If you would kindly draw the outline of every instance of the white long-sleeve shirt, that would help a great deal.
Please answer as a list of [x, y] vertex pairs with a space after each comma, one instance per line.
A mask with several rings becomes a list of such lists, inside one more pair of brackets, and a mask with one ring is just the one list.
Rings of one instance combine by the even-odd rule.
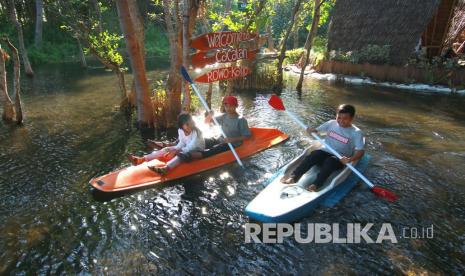
[[183, 153], [187, 153], [193, 151], [203, 151], [205, 148], [205, 141], [201, 132], [196, 130], [193, 130], [190, 134], [186, 136], [184, 131], [182, 129], [178, 129], [178, 139], [179, 141], [175, 148], [182, 151]]

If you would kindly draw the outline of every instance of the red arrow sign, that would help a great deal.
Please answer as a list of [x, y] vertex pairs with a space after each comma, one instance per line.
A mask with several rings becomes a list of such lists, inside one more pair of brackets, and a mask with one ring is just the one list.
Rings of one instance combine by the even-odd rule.
[[233, 32], [230, 31], [228, 32], [208, 33], [200, 36], [192, 40], [191, 46], [202, 51], [213, 49], [220, 48], [240, 42], [250, 40], [256, 38], [257, 34], [253, 33]]
[[258, 50], [248, 50], [244, 48], [234, 48], [236, 49], [231, 49], [221, 50], [216, 52], [211, 56], [207, 56], [207, 52], [200, 52], [192, 55], [192, 64], [194, 68], [201, 68], [208, 64], [221, 63], [226, 63], [244, 59], [249, 60], [254, 59]]
[[243, 77], [247, 75], [251, 72], [249, 68], [245, 67], [241, 67], [234, 66], [230, 67], [226, 67], [213, 70], [205, 74], [200, 76], [195, 79], [196, 82], [209, 83], [222, 80], [238, 78]]

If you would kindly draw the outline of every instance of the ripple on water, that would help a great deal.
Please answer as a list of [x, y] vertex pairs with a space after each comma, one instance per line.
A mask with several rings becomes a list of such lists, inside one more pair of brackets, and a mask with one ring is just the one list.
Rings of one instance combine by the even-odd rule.
[[[72, 274], [76, 273], [109, 274], [231, 274], [251, 273], [258, 274], [409, 274], [423, 273], [458, 274], [465, 270], [464, 227], [464, 171], [461, 166], [465, 160], [465, 128], [462, 99], [406, 94], [401, 91], [367, 87], [350, 87], [307, 81], [300, 97], [295, 91], [284, 90], [282, 96], [286, 106], [310, 125], [317, 125], [334, 117], [334, 107], [343, 102], [356, 104], [359, 116], [356, 124], [365, 131], [372, 160], [366, 176], [374, 182], [399, 194], [401, 198], [393, 204], [378, 199], [363, 184], [359, 184], [349, 195], [333, 208], [319, 208], [300, 223], [391, 223], [397, 232], [403, 227], [434, 225], [436, 236], [430, 240], [414, 240], [400, 239], [398, 244], [300, 244], [289, 238], [276, 245], [244, 243], [244, 224], [249, 222], [242, 210], [262, 188], [262, 182], [299, 154], [310, 142], [284, 113], [273, 111], [267, 104], [268, 94], [242, 93], [240, 97], [240, 110], [252, 126], [277, 127], [292, 137], [285, 143], [245, 159], [247, 171], [234, 164], [171, 183], [136, 191], [98, 198], [86, 182], [93, 177], [127, 165], [124, 153], [133, 152], [141, 154], [146, 150], [143, 140], [131, 123], [111, 109], [118, 100], [112, 75], [95, 70], [83, 72], [71, 66], [58, 70], [52, 69], [53, 78], [39, 70], [35, 80], [37, 88], [25, 83], [24, 103], [27, 119], [23, 128], [0, 127], [0, 274]], [[222, 94], [215, 92], [213, 101], [215, 109]], [[152, 71], [154, 80], [159, 72]]]

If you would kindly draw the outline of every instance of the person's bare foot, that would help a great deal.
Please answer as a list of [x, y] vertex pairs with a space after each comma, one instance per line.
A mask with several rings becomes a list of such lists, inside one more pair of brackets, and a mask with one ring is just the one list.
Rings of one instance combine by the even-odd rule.
[[286, 184], [294, 184], [295, 182], [294, 178], [292, 177], [284, 177], [280, 179], [281, 183]]
[[130, 153], [127, 156], [128, 160], [135, 166], [143, 163], [144, 161], [145, 163], [145, 158], [136, 156]]
[[167, 166], [161, 167], [152, 166], [148, 166], [149, 169], [161, 175], [165, 175], [167, 173], [168, 169], [168, 167]]
[[316, 192], [317, 188], [317, 186], [313, 184], [307, 187], [307, 189], [308, 191], [312, 192]]

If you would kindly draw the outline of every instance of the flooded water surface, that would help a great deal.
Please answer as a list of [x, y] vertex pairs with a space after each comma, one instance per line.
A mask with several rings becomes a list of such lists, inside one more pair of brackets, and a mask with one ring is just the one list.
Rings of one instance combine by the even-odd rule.
[[[288, 237], [282, 244], [245, 244], [244, 239], [244, 226], [249, 220], [242, 210], [262, 189], [262, 181], [299, 154], [311, 140], [286, 116], [270, 109], [266, 101], [273, 91], [239, 93], [240, 111], [248, 119], [251, 126], [276, 127], [292, 136], [288, 141], [244, 160], [247, 171], [234, 164], [184, 179], [146, 189], [109, 196], [94, 191], [88, 182], [91, 178], [128, 165], [125, 158], [128, 152], [143, 153], [148, 149], [136, 128], [115, 108], [120, 98], [115, 77], [101, 69], [83, 70], [74, 65], [39, 69], [34, 80], [23, 80], [25, 126], [18, 127], [0, 123], [0, 274], [67, 274], [71, 273], [114, 274], [158, 273], [205, 274], [243, 274], [368, 274], [417, 273], [462, 274], [465, 270], [465, 98], [448, 95], [436, 95], [364, 86], [348, 86], [308, 80], [301, 95], [294, 90], [297, 78], [287, 76], [287, 87], [281, 95], [288, 109], [296, 113], [310, 125], [317, 125], [334, 117], [335, 107], [341, 103], [352, 103], [358, 108], [356, 125], [365, 131], [368, 151], [372, 157], [366, 174], [372, 181], [397, 193], [402, 198], [391, 204], [377, 198], [361, 183], [334, 208], [319, 208], [299, 223], [362, 223], [390, 223], [398, 233], [406, 227], [434, 227], [434, 237], [430, 239], [399, 238], [398, 243], [368, 244], [300, 244]], [[167, 73], [161, 70], [150, 71], [150, 78], [154, 80]], [[216, 93], [214, 100], [216, 107], [221, 95]]]

